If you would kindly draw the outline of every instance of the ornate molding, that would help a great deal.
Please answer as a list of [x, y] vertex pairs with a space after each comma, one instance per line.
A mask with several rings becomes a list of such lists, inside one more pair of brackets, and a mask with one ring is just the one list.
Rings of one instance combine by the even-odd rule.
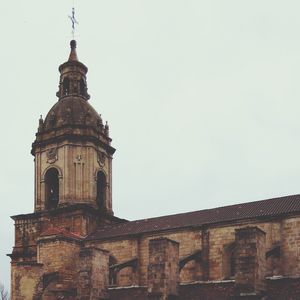
[[47, 158], [47, 162], [51, 164], [52, 164], [58, 160], [57, 152], [58, 154], [57, 148], [52, 148], [46, 151], [48, 152], [46, 152]]
[[73, 161], [77, 164], [84, 164], [83, 155], [81, 154], [77, 154], [75, 158], [75, 161]]
[[98, 162], [100, 167], [103, 167], [105, 163], [106, 155], [104, 152], [100, 151], [98, 151], [97, 154], [97, 160]]

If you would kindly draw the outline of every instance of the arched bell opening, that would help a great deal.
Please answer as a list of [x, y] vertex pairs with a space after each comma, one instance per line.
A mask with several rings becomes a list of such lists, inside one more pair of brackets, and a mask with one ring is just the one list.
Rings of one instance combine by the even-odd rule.
[[51, 168], [46, 172], [45, 177], [45, 208], [48, 209], [53, 209], [57, 208], [59, 201], [59, 173], [57, 169], [55, 168]]
[[86, 94], [86, 87], [84, 79], [81, 78], [80, 81], [80, 94], [81, 96], [85, 96]]
[[105, 208], [106, 192], [106, 177], [104, 173], [100, 171], [97, 174], [97, 191], [96, 200], [98, 208], [103, 209]]
[[63, 80], [63, 84], [62, 82], [63, 88], [63, 94], [64, 96], [69, 94], [70, 92], [70, 79], [67, 77], [66, 76]]

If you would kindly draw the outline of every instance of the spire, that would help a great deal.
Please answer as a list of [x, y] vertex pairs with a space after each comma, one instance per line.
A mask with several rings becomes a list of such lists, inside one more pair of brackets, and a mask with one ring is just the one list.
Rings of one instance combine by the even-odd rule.
[[75, 40], [71, 40], [70, 44], [71, 50], [69, 57], [69, 60], [67, 61], [78, 61], [78, 59], [76, 49], [76, 42]]

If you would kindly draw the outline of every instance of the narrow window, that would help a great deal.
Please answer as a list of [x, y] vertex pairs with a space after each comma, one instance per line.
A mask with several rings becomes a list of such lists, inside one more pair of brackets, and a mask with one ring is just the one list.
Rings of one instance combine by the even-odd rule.
[[106, 180], [105, 176], [100, 170], [97, 174], [97, 194], [96, 198], [97, 204], [100, 209], [104, 208], [105, 198]]
[[67, 77], [63, 79], [63, 95], [68, 95], [70, 91], [70, 81], [68, 77]]
[[59, 200], [59, 174], [57, 170], [58, 169], [52, 168], [46, 172], [45, 177], [45, 208], [48, 209], [53, 209], [57, 208]]
[[81, 79], [80, 82], [80, 95], [85, 96], [85, 83], [83, 79]]

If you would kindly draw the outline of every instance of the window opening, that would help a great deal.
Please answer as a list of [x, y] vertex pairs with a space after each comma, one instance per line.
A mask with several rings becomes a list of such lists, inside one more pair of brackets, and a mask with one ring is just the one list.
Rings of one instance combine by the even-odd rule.
[[106, 181], [105, 175], [100, 171], [97, 174], [97, 194], [96, 198], [97, 204], [100, 209], [104, 208], [105, 199]]
[[46, 172], [45, 179], [45, 208], [48, 209], [54, 209], [58, 206], [59, 198], [59, 174], [57, 170], [58, 169], [52, 168]]
[[63, 95], [68, 95], [70, 92], [70, 82], [69, 78], [65, 77], [67, 78], [64, 78], [63, 83]]
[[80, 95], [85, 96], [85, 83], [83, 79], [81, 79], [80, 82]]

